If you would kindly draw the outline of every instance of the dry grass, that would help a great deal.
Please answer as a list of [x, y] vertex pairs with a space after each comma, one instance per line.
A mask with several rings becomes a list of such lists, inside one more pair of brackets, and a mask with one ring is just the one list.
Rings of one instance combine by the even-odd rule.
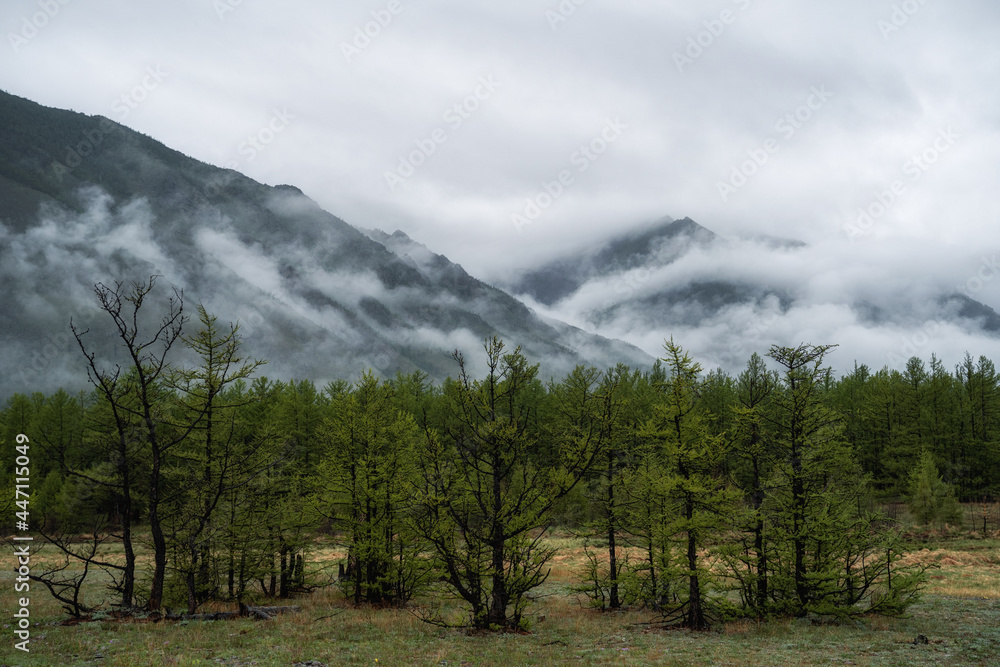
[[[302, 614], [280, 616], [269, 622], [242, 620], [224, 622], [152, 623], [99, 621], [73, 626], [60, 625], [62, 610], [42, 591], [32, 591], [32, 655], [13, 651], [8, 628], [0, 650], [0, 665], [133, 667], [137, 665], [284, 665], [314, 660], [330, 665], [352, 664], [449, 665], [657, 664], [778, 665], [862, 664], [867, 665], [996, 664], [1000, 645], [1000, 541], [967, 539], [922, 545], [906, 556], [908, 562], [941, 566], [931, 571], [927, 598], [905, 619], [871, 618], [859, 623], [829, 626], [789, 620], [760, 623], [745, 620], [724, 625], [707, 634], [664, 630], [655, 625], [656, 617], [641, 610], [607, 613], [591, 611], [580, 597], [568, 593], [568, 586], [578, 581], [586, 560], [582, 540], [567, 534], [553, 535], [551, 544], [559, 549], [542, 599], [531, 608], [532, 633], [521, 635], [478, 635], [426, 625], [417, 618], [418, 606], [409, 610], [352, 608], [333, 587], [291, 602], [303, 606]], [[0, 573], [0, 614], [9, 619], [13, 613], [12, 574], [7, 566]], [[319, 543], [309, 562], [315, 568], [331, 568], [342, 554]], [[55, 552], [42, 551], [34, 565], [57, 559]], [[913, 644], [919, 634], [928, 637], [928, 644]]]
[[1000, 600], [1000, 546], [993, 542], [972, 541], [964, 548], [924, 548], [907, 553], [901, 562], [907, 565], [917, 565], [930, 566], [928, 586], [926, 590], [929, 594], [960, 598], [977, 598], [995, 600]]

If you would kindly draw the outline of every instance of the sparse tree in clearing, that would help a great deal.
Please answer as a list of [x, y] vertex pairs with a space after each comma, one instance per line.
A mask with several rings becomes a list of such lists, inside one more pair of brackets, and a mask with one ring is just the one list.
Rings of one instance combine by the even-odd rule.
[[624, 576], [628, 596], [656, 610], [664, 609], [679, 599], [678, 582], [672, 573], [676, 556], [671, 525], [676, 516], [676, 508], [669, 494], [670, 488], [668, 481], [672, 473], [649, 438], [639, 434], [644, 430], [645, 424], [637, 428], [634, 452], [636, 459], [634, 464], [623, 471], [625, 496], [623, 504], [627, 533], [625, 537], [628, 545], [634, 548], [638, 556]]
[[622, 469], [625, 464], [624, 440], [622, 416], [624, 401], [621, 389], [631, 372], [625, 367], [620, 366], [602, 375], [597, 369], [577, 367], [560, 384], [553, 384], [550, 389], [555, 405], [555, 413], [551, 426], [553, 442], [566, 438], [596, 449], [596, 462], [588, 478], [600, 504], [600, 514], [594, 534], [607, 540], [608, 565], [606, 570], [598, 558], [589, 552], [590, 562], [586, 584], [580, 590], [588, 595], [596, 606], [602, 608], [617, 609], [622, 606], [620, 575], [623, 555], [618, 541], [623, 519], [622, 500]]
[[801, 345], [794, 348], [773, 346], [768, 354], [782, 366], [781, 383], [774, 395], [774, 409], [768, 415], [776, 456], [763, 509], [773, 527], [769, 588], [773, 611], [801, 616], [811, 613], [845, 616], [867, 613], [901, 613], [915, 598], [922, 581], [922, 573], [895, 566], [901, 554], [898, 529], [879, 512], [867, 511], [866, 480], [842, 436], [842, 419], [826, 405], [829, 371], [821, 364], [832, 346]]
[[[810, 547], [814, 540], [821, 543], [835, 538], [826, 531], [829, 527], [823, 520], [834, 499], [823, 495], [834, 471], [831, 466], [842, 462], [842, 452], [838, 446], [837, 417], [822, 402], [823, 357], [835, 346], [802, 345], [795, 348], [773, 346], [768, 354], [784, 368], [780, 390], [775, 393], [775, 409], [769, 419], [774, 432], [777, 456], [771, 507], [777, 527], [789, 549], [780, 555], [783, 574], [791, 575], [783, 583], [792, 590], [783, 592], [785, 596], [791, 593], [791, 605], [796, 614], [806, 614], [809, 606], [820, 594], [815, 574], [820, 564], [809, 563]], [[854, 477], [848, 467], [835, 472]], [[815, 551], [822, 556], [823, 550], [819, 545]], [[772, 588], [772, 595], [780, 592]]]
[[665, 386], [665, 401], [659, 405], [647, 428], [650, 439], [660, 447], [659, 454], [668, 473], [664, 481], [665, 496], [672, 506], [663, 530], [676, 544], [674, 561], [667, 575], [676, 581], [677, 603], [662, 608], [667, 620], [694, 630], [708, 629], [712, 615], [712, 595], [715, 578], [703, 554], [709, 545], [709, 539], [721, 531], [723, 520], [735, 506], [735, 495], [727, 486], [721, 472], [727, 446], [722, 436], [711, 434], [707, 419], [698, 405], [698, 390], [701, 368], [672, 338], [664, 344], [667, 355], [663, 360], [668, 374]]
[[157, 432], [161, 409], [157, 402], [160, 395], [160, 383], [167, 370], [167, 354], [180, 335], [184, 320], [180, 293], [169, 299], [166, 315], [144, 335], [140, 318], [147, 314], [141, 309], [155, 285], [156, 278], [152, 277], [147, 281], [136, 282], [128, 289], [119, 281], [113, 288], [98, 282], [94, 292], [102, 309], [111, 317], [117, 337], [121, 340], [128, 358], [128, 369], [124, 371], [120, 365], [102, 369], [94, 353], [89, 352], [84, 342], [87, 331], [81, 331], [71, 322], [71, 330], [87, 362], [87, 374], [113, 427], [105, 433], [112, 450], [117, 477], [115, 483], [121, 491], [122, 541], [125, 553], [125, 562], [120, 585], [123, 609], [131, 607], [135, 599], [135, 556], [132, 529], [134, 500], [132, 495], [142, 471], [138, 463], [139, 456], [152, 456], [148, 491], [151, 530], [153, 534], [155, 571], [148, 603], [150, 609], [159, 609], [166, 566], [166, 546], [159, 514], [164, 447]]
[[664, 390], [668, 378], [662, 360], [657, 358], [651, 372], [636, 376], [628, 388], [625, 409], [622, 417], [624, 448], [628, 454], [628, 464], [621, 469], [621, 501], [619, 505], [623, 521], [623, 541], [637, 555], [620, 574], [625, 596], [632, 601], [638, 601], [655, 609], [661, 609], [677, 599], [676, 584], [669, 576], [674, 548], [668, 528], [675, 509], [667, 494], [667, 482], [670, 472], [654, 440], [649, 437], [648, 421], [665, 399]]
[[[147, 324], [148, 313], [142, 309], [155, 289], [156, 275], [147, 280], [133, 282], [127, 289], [123, 282], [116, 282], [114, 288], [99, 282], [94, 289], [101, 308], [110, 318], [126, 359], [127, 372], [118, 365], [103, 369], [94, 352], [89, 352], [84, 342], [86, 331], [80, 331], [71, 323], [72, 332], [87, 361], [88, 377], [112, 415], [117, 446], [127, 478], [122, 480], [122, 489], [129, 495], [138, 472], [127, 462], [134, 459], [136, 447], [142, 448], [147, 514], [153, 549], [153, 572], [146, 607], [154, 612], [161, 608], [167, 566], [168, 550], [163, 517], [166, 475], [172, 464], [170, 457], [174, 449], [187, 438], [203, 417], [203, 413], [194, 415], [185, 423], [171, 423], [165, 382], [172, 370], [168, 358], [175, 343], [180, 339], [185, 321], [182, 294], [176, 290], [168, 299], [166, 311], [158, 323]], [[134, 570], [131, 528], [127, 524], [123, 529], [127, 568]], [[122, 603], [131, 604], [135, 571], [126, 573]], [[131, 509], [131, 499], [125, 499], [126, 508]]]
[[532, 464], [536, 406], [526, 398], [535, 396], [537, 366], [529, 365], [519, 349], [505, 355], [503, 343], [496, 337], [486, 340], [487, 374], [482, 381], [470, 378], [462, 354], [454, 354], [459, 365], [459, 380], [445, 384], [445, 398], [450, 404], [450, 419], [441, 437], [429, 430], [417, 459], [422, 470], [416, 526], [430, 544], [445, 583], [470, 607], [469, 624], [476, 629], [509, 630], [523, 627], [529, 593], [546, 580], [553, 550], [541, 545], [548, 528], [547, 516], [555, 501], [567, 494], [592, 465], [596, 451], [575, 437], [561, 441], [560, 469], [542, 469]]

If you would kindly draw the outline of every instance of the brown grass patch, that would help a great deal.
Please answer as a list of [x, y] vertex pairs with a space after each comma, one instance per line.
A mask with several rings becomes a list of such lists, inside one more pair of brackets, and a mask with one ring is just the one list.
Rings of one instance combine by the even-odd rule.
[[930, 594], [959, 598], [1000, 599], [1000, 549], [992, 548], [975, 548], [967, 550], [951, 549], [931, 549], [925, 548], [907, 554], [900, 560], [901, 564], [909, 566], [920, 566], [934, 568], [929, 574], [926, 592]]
[[937, 549], [933, 550], [925, 548], [918, 551], [908, 553], [900, 560], [901, 564], [910, 566], [915, 565], [923, 566], [930, 565], [936, 565], [952, 567], [989, 567], [1000, 568], [1000, 549], [988, 549], [972, 551], [963, 550]]

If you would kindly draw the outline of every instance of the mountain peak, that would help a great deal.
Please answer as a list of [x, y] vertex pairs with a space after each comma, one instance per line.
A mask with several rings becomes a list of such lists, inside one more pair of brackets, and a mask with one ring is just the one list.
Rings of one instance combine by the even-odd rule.
[[689, 217], [685, 217], [682, 219], [674, 220], [665, 226], [665, 230], [675, 234], [680, 233], [704, 233], [715, 234]]
[[562, 258], [522, 276], [513, 286], [514, 292], [529, 295], [540, 303], [550, 306], [574, 293], [583, 284], [597, 277], [619, 273], [650, 264], [666, 264], [671, 262], [689, 249], [692, 244], [708, 244], [718, 239], [716, 234], [689, 218], [677, 219], [664, 218], [645, 228], [624, 233], [609, 240], [602, 246], [576, 256]]

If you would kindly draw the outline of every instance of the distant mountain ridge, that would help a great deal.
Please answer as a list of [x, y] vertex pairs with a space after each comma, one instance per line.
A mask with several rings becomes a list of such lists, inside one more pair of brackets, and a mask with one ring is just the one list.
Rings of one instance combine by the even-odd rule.
[[589, 280], [602, 275], [623, 272], [643, 266], [655, 260], [661, 262], [681, 255], [693, 244], [707, 244], [718, 238], [714, 233], [689, 218], [678, 220], [665, 218], [647, 229], [624, 234], [612, 239], [605, 244], [594, 248], [590, 252], [560, 259], [522, 276], [511, 285], [513, 293], [525, 294], [546, 305], [552, 305], [576, 291]]
[[79, 351], [67, 332], [69, 318], [92, 330], [90, 343], [107, 355], [114, 351], [92, 294], [94, 283], [162, 276], [161, 284], [182, 288], [189, 307], [201, 302], [223, 322], [240, 321], [249, 353], [270, 360], [265, 373], [274, 378], [349, 379], [370, 368], [384, 376], [421, 369], [437, 380], [456, 372], [452, 352], [459, 348], [473, 364], [484, 337], [497, 334], [541, 364], [542, 377], [562, 375], [578, 364], [606, 367], [619, 362], [646, 368], [660, 352], [664, 338], [676, 335], [704, 364], [738, 371], [752, 351], [765, 352], [771, 344], [846, 342], [878, 349], [873, 365], [898, 364], [900, 356], [948, 340], [1000, 342], [1000, 315], [992, 307], [899, 263], [891, 266], [884, 253], [844, 263], [846, 255], [791, 239], [763, 236], [723, 237], [689, 218], [664, 218], [636, 231], [623, 232], [490, 286], [401, 231], [381, 232], [378, 219], [357, 228], [329, 213], [292, 185], [265, 186], [235, 171], [204, 164], [102, 117], [46, 108], [27, 100], [0, 92], [0, 279], [6, 288], [0, 295], [0, 399], [12, 392], [82, 386], [85, 377]]
[[561, 375], [579, 363], [605, 366], [620, 362], [645, 366], [653, 360], [635, 347], [541, 318], [515, 298], [470, 276], [462, 267], [403, 236], [362, 231], [325, 211], [294, 186], [264, 186], [235, 171], [201, 163], [105, 118], [49, 108], [0, 92], [0, 276], [8, 287], [0, 300], [5, 315], [0, 337], [0, 395], [85, 383], [78, 349], [66, 334], [71, 315], [97, 331], [107, 324], [96, 314], [92, 288], [95, 282], [130, 281], [162, 274], [162, 282], [182, 288], [188, 305], [202, 302], [223, 321], [241, 321], [249, 353], [269, 359], [268, 376], [315, 379], [351, 378], [370, 367], [385, 376], [420, 369], [439, 380], [456, 370], [450, 353], [459, 347], [472, 361], [485, 336], [500, 335], [541, 364], [543, 374]]
[[944, 337], [949, 327], [956, 337], [984, 336], [995, 345], [1000, 341], [1000, 315], [988, 305], [929, 280], [906, 282], [892, 275], [893, 285], [879, 276], [880, 266], [837, 265], [836, 255], [798, 240], [759, 235], [726, 239], [687, 217], [679, 220], [664, 219], [640, 231], [624, 233], [559, 258], [512, 278], [506, 286], [511, 292], [539, 305], [549, 315], [603, 335], [631, 341], [654, 355], [666, 336], [682, 335], [705, 362], [737, 371], [751, 351], [766, 352], [771, 343], [798, 344], [800, 336], [825, 337], [842, 328], [847, 336], [859, 336], [859, 329], [869, 330], [887, 352], [875, 362], [898, 364], [901, 355], [915, 348], [910, 339], [927, 340], [926, 331], [937, 331]]

